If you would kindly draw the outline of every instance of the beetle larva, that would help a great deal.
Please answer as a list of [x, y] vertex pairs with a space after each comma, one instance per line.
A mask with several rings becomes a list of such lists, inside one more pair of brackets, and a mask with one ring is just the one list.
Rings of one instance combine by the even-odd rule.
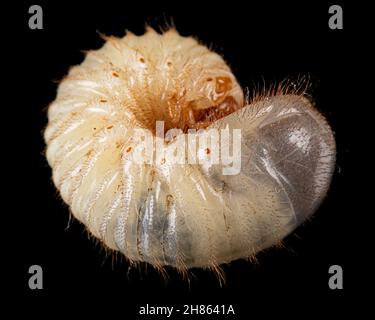
[[[277, 243], [313, 214], [327, 192], [335, 162], [335, 142], [329, 125], [304, 96], [295, 94], [276, 94], [258, 99], [250, 104], [244, 102], [243, 91], [223, 59], [190, 37], [182, 37], [173, 29], [161, 34], [149, 28], [143, 36], [128, 34], [122, 38], [109, 37], [101, 49], [89, 52], [81, 65], [73, 67], [59, 86], [56, 99], [50, 106], [48, 112], [49, 123], [45, 131], [48, 161], [53, 170], [53, 181], [76, 218], [87, 226], [89, 231], [109, 248], [122, 252], [131, 262], [144, 261], [156, 266], [172, 266], [182, 270], [193, 267], [212, 267], [238, 259], [251, 257], [259, 251]], [[156, 121], [163, 121], [164, 133], [173, 128], [181, 130], [173, 137], [163, 142], [163, 151], [174, 147], [177, 137], [188, 137], [192, 129], [199, 129], [199, 134], [215, 129], [240, 129], [240, 171], [235, 174], [224, 174], [222, 163], [174, 163], [166, 156], [159, 161], [140, 163], [130, 156], [137, 148], [136, 129], [144, 129], [152, 138], [157, 136]], [[217, 149], [205, 147], [206, 154], [214, 153]], [[154, 142], [151, 146], [152, 155], [159, 149]]]

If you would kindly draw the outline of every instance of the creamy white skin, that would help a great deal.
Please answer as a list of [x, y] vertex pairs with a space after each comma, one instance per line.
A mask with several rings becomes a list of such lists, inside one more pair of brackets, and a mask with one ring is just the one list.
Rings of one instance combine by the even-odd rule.
[[[174, 29], [160, 35], [149, 29], [146, 34], [139, 37], [129, 34], [122, 39], [110, 38], [100, 50], [89, 52], [81, 65], [72, 68], [60, 85], [56, 99], [51, 105], [48, 112], [49, 123], [45, 132], [47, 147], [47, 159], [53, 170], [53, 181], [76, 218], [86, 225], [90, 232], [110, 248], [121, 252], [131, 261], [145, 261], [157, 266], [169, 265], [181, 269], [196, 267], [213, 267], [236, 259], [252, 257], [260, 250], [276, 244], [314, 213], [324, 197], [329, 185], [335, 162], [335, 143], [331, 131], [324, 118], [315, 110], [307, 99], [296, 95], [275, 95], [243, 107], [243, 93], [231, 71], [220, 56], [190, 38], [181, 37]], [[198, 164], [173, 164], [168, 161], [145, 164], [135, 162], [130, 155], [136, 147], [132, 139], [136, 129], [143, 128], [155, 135], [155, 123], [159, 120], [164, 121], [166, 129], [179, 128], [186, 133], [189, 128], [209, 130], [227, 128], [241, 130], [241, 170], [237, 175], [223, 174], [223, 164], [202, 165]]]

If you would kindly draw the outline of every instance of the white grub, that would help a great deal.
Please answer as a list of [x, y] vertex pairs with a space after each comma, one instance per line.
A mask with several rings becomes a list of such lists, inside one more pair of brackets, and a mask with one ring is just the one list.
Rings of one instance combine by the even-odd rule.
[[[218, 269], [220, 265], [237, 259], [254, 257], [257, 252], [276, 244], [314, 213], [327, 192], [335, 162], [335, 143], [331, 130], [325, 120], [302, 94], [285, 93], [282, 89], [272, 94], [263, 94], [246, 103], [241, 88], [223, 59], [190, 37], [181, 37], [174, 28], [160, 34], [149, 28], [143, 36], [137, 36], [129, 33], [122, 38], [109, 37], [101, 49], [89, 52], [81, 65], [73, 67], [59, 86], [56, 99], [50, 106], [48, 112], [49, 123], [45, 131], [48, 161], [53, 170], [53, 181], [76, 219], [84, 223], [90, 232], [109, 248], [122, 253], [132, 262], [147, 262], [157, 267], [172, 266], [183, 272], [192, 267]], [[235, 175], [223, 175], [220, 163], [204, 167], [200, 164], [173, 165], [167, 161], [150, 164], [135, 163], [128, 155], [136, 147], [132, 139], [135, 129], [142, 128], [155, 135], [155, 123], [159, 120], [164, 121], [166, 129], [179, 128], [186, 134], [188, 129], [228, 128], [241, 130], [241, 172]]]

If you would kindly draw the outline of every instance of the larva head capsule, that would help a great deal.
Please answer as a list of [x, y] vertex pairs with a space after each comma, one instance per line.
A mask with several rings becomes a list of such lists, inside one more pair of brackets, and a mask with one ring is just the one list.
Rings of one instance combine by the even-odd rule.
[[[279, 242], [312, 214], [324, 197], [329, 185], [335, 161], [335, 144], [330, 128], [307, 99], [297, 95], [275, 95], [244, 106], [243, 93], [235, 78], [221, 57], [199, 44], [194, 39], [180, 36], [174, 29], [161, 35], [149, 29], [143, 37], [129, 34], [121, 39], [109, 38], [103, 48], [88, 53], [82, 64], [71, 69], [68, 75], [60, 85], [56, 99], [48, 109], [49, 122], [45, 132], [48, 162], [53, 169], [53, 181], [75, 217], [86, 225], [90, 232], [108, 247], [121, 252], [131, 261], [144, 261], [156, 266], [172, 266], [182, 270], [193, 267], [212, 267], [238, 259], [252, 257], [256, 252]], [[154, 141], [157, 121], [163, 121], [165, 132], [174, 127], [180, 129], [182, 138], [158, 144], [159, 138]], [[195, 151], [194, 142], [177, 149], [176, 142], [191, 138], [189, 129], [202, 129], [192, 136], [198, 139], [213, 131], [209, 144]], [[146, 151], [155, 160], [154, 155], [161, 150], [166, 153], [159, 160], [142, 163], [135, 161], [134, 155], [148, 138], [151, 142]], [[212, 146], [220, 129], [239, 130], [241, 139], [220, 139], [220, 147]], [[171, 161], [172, 155], [182, 150], [185, 162], [176, 164]], [[228, 168], [231, 162], [223, 163], [225, 151], [232, 150], [233, 168]], [[135, 139], [141, 129], [149, 134], [143, 141]], [[213, 160], [218, 153], [220, 162], [199, 162], [207, 156]]]

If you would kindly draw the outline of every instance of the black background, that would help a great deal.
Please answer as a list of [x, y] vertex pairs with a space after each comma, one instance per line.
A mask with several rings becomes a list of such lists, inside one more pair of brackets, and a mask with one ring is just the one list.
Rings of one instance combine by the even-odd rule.
[[[15, 116], [4, 121], [12, 147], [16, 148], [9, 171], [13, 178], [9, 188], [9, 199], [15, 219], [9, 227], [8, 245], [11, 249], [8, 265], [12, 268], [12, 290], [20, 304], [26, 303], [36, 314], [53, 316], [64, 310], [73, 316], [73, 310], [118, 313], [117, 317], [128, 319], [147, 319], [136, 315], [139, 307], [148, 304], [168, 305], [197, 303], [210, 304], [233, 304], [237, 315], [231, 319], [249, 319], [257, 314], [267, 318], [272, 314], [302, 318], [311, 314], [338, 315], [353, 307], [351, 299], [354, 295], [357, 281], [355, 244], [356, 232], [353, 228], [352, 214], [357, 208], [352, 196], [353, 162], [353, 136], [348, 127], [352, 118], [352, 77], [356, 66], [348, 53], [357, 40], [353, 21], [357, 11], [346, 3], [340, 2], [344, 9], [344, 30], [329, 30], [328, 25], [328, 8], [332, 3], [269, 3], [224, 1], [204, 2], [181, 1], [172, 5], [166, 3], [124, 0], [95, 2], [36, 1], [20, 3], [8, 13], [12, 18], [7, 28], [11, 43], [10, 61], [5, 63], [10, 72], [9, 96], [16, 98]], [[46, 107], [54, 99], [58, 82], [68, 71], [69, 66], [80, 63], [84, 56], [81, 51], [98, 48], [104, 43], [99, 34], [123, 36], [125, 29], [142, 35], [146, 23], [156, 28], [165, 27], [173, 23], [182, 35], [193, 35], [224, 56], [242, 86], [253, 92], [258, 87], [268, 86], [288, 78], [309, 75], [311, 84], [310, 92], [318, 108], [327, 118], [335, 133], [337, 145], [337, 163], [332, 184], [326, 199], [312, 219], [285, 240], [285, 249], [273, 248], [259, 254], [257, 264], [237, 260], [224, 268], [227, 284], [222, 288], [213, 274], [200, 270], [194, 270], [190, 285], [171, 269], [167, 281], [149, 266], [130, 270], [126, 261], [112, 260], [87, 234], [78, 222], [72, 221], [68, 229], [69, 210], [62, 202], [51, 181], [51, 173], [43, 154], [45, 146], [42, 135], [46, 122]], [[334, 264], [340, 264], [344, 270], [344, 290], [331, 291], [328, 287], [328, 267]], [[44, 289], [31, 291], [28, 287], [28, 267], [34, 264], [41, 265], [44, 271]], [[44, 15], [44, 30], [30, 30], [28, 26], [28, 9], [31, 4], [41, 4]], [[206, 319], [197, 315], [195, 319]]]

